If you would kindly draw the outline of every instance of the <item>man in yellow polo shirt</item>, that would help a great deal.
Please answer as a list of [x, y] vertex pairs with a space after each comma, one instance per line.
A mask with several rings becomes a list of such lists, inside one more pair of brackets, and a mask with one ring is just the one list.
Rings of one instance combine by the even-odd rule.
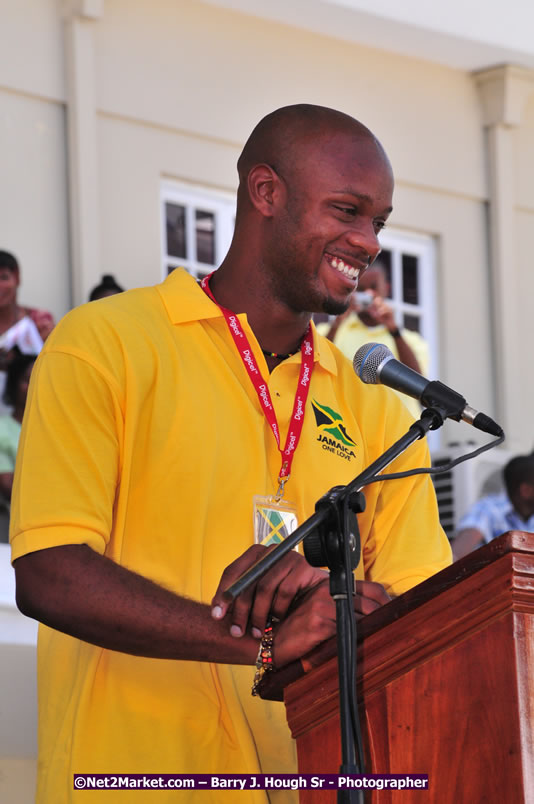
[[[210, 605], [224, 569], [243, 553], [242, 565], [250, 564], [258, 500], [271, 499], [282, 481], [285, 502], [301, 522], [313, 512], [315, 501], [333, 485], [348, 482], [407, 429], [411, 417], [388, 389], [363, 386], [342, 354], [310, 326], [311, 311], [341, 312], [348, 304], [358, 278], [379, 252], [378, 234], [390, 212], [393, 183], [389, 161], [375, 137], [352, 117], [324, 107], [300, 105], [279, 109], [259, 122], [237, 162], [240, 180], [235, 234], [228, 256], [204, 288], [179, 269], [159, 286], [130, 291], [74, 310], [55, 328], [34, 370], [15, 481], [11, 538], [19, 604], [23, 612], [41, 621], [38, 652], [39, 696], [39, 757], [37, 801], [42, 804], [101, 800], [100, 790], [73, 790], [73, 773], [283, 773], [297, 769], [282, 705], [250, 697], [252, 669], [269, 609], [281, 619], [274, 631], [274, 665], [281, 666], [303, 655], [335, 632], [335, 612], [325, 575], [294, 552], [257, 588], [252, 611], [246, 597], [228, 610], [219, 597]], [[435, 497], [427, 475], [368, 487], [361, 522], [362, 552], [355, 608], [365, 614], [450, 563], [450, 548], [439, 526]], [[426, 447], [421, 441], [395, 462], [397, 471], [429, 462]], [[291, 790], [267, 791], [247, 791], [247, 802], [294, 801]], [[136, 790], [135, 801], [175, 801], [175, 790]], [[227, 801], [227, 790], [205, 790], [202, 802]], [[124, 800], [121, 791], [106, 790], [105, 801]], [[181, 800], [196, 800], [194, 793], [181, 792]], [[297, 594], [301, 605], [287, 609]]]

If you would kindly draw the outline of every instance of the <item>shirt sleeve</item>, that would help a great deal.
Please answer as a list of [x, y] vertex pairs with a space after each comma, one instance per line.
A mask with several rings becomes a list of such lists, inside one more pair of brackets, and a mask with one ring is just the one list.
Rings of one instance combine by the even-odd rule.
[[103, 553], [110, 538], [113, 508], [118, 480], [121, 451], [122, 414], [118, 391], [111, 375], [82, 356], [57, 350], [43, 353], [34, 367], [17, 458], [12, 499], [11, 526], [12, 561], [24, 554], [49, 547], [70, 544], [87, 544], [99, 553]]
[[[366, 578], [384, 585], [389, 594], [398, 595], [435, 574], [453, 561], [450, 544], [440, 524], [436, 495], [430, 475], [426, 473], [372, 484], [365, 488], [366, 508], [364, 523], [369, 528], [363, 547], [363, 558]], [[413, 421], [398, 398], [388, 390], [382, 443], [374, 454], [380, 454], [406, 432]], [[386, 468], [384, 474], [401, 472], [431, 465], [426, 439], [419, 439]]]

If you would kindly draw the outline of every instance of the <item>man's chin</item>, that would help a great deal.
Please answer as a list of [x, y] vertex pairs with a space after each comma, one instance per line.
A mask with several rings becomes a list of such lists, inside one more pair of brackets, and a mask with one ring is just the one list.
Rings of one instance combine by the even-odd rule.
[[327, 314], [336, 316], [346, 312], [350, 305], [350, 297], [342, 301], [329, 298], [323, 301], [322, 312]]

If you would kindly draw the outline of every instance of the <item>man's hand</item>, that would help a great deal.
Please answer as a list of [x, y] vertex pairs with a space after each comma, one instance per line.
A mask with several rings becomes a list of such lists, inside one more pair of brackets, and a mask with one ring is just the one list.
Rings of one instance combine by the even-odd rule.
[[377, 325], [381, 324], [389, 330], [395, 329], [396, 327], [394, 312], [390, 304], [382, 297], [371, 290], [365, 292], [373, 295], [373, 301], [363, 312], [365, 312], [367, 320], [372, 319], [368, 325]]
[[[254, 585], [248, 589], [231, 603], [224, 598], [224, 591], [251, 566], [272, 549], [254, 545], [228, 567], [224, 571], [212, 602], [212, 616], [216, 619], [228, 618], [231, 634], [238, 639], [248, 631], [256, 638], [261, 638], [269, 614], [281, 621], [287, 616], [287, 626], [304, 617], [308, 623], [307, 629], [313, 630], [306, 611], [307, 604], [312, 603], [312, 613], [317, 614], [322, 625], [316, 623], [315, 627], [320, 634], [329, 629], [324, 623], [335, 622], [335, 606], [328, 592], [328, 571], [311, 567], [302, 556], [293, 551], [286, 555]], [[357, 616], [363, 616], [389, 601], [389, 597], [381, 585], [370, 581], [357, 581], [354, 608]], [[311, 637], [316, 645], [336, 631], [317, 638]], [[308, 594], [319, 586], [323, 587], [316, 597]], [[328, 611], [324, 608], [325, 594]]]
[[[336, 634], [336, 614], [335, 603], [330, 595], [328, 582], [326, 579], [297, 600], [296, 606], [290, 610], [286, 618], [276, 625], [274, 631], [274, 645], [273, 652], [275, 667], [281, 667], [288, 663], [304, 656], [325, 640]], [[356, 586], [356, 594], [354, 598], [354, 609], [357, 620], [391, 600], [382, 585], [368, 581], [357, 581]]]
[[356, 592], [354, 600], [354, 610], [358, 619], [370, 613], [376, 609], [389, 602], [391, 598], [381, 584], [370, 581], [356, 581]]
[[336, 614], [335, 605], [329, 593], [328, 580], [326, 579], [302, 596], [295, 607], [288, 616], [274, 627], [273, 659], [275, 668], [279, 668], [306, 655], [322, 642], [336, 634]]
[[383, 325], [395, 339], [395, 345], [398, 360], [415, 371], [421, 373], [421, 368], [416, 356], [412, 348], [404, 338], [402, 331], [399, 330], [396, 323], [394, 311], [389, 302], [379, 295], [374, 290], [370, 289], [365, 292], [373, 295], [373, 300], [369, 307], [363, 308], [356, 308], [358, 314], [363, 323], [367, 326], [372, 326]]
[[287, 554], [261, 578], [232, 602], [225, 599], [223, 592], [248, 569], [274, 548], [266, 548], [260, 545], [253, 545], [243, 554], [225, 569], [216, 592], [212, 600], [212, 616], [216, 619], [223, 619], [228, 613], [231, 636], [242, 637], [250, 627], [250, 633], [258, 639], [262, 636], [269, 613], [281, 621], [296, 597], [328, 579], [328, 574], [323, 570], [312, 567], [303, 557], [294, 551]]

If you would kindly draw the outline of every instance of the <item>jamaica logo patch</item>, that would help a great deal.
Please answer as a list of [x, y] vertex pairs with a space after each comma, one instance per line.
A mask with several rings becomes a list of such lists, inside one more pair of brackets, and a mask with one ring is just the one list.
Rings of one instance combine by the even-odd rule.
[[322, 443], [322, 448], [331, 451], [348, 460], [356, 456], [353, 450], [357, 445], [356, 443], [348, 433], [344, 424], [342, 416], [337, 412], [331, 408], [312, 399], [312, 407], [315, 415], [317, 427], [319, 431], [318, 441]]
[[315, 415], [317, 426], [321, 431], [328, 433], [333, 436], [347, 446], [351, 447], [355, 447], [356, 443], [348, 434], [343, 423], [342, 416], [331, 408], [325, 405], [321, 405], [313, 399], [312, 405]]

